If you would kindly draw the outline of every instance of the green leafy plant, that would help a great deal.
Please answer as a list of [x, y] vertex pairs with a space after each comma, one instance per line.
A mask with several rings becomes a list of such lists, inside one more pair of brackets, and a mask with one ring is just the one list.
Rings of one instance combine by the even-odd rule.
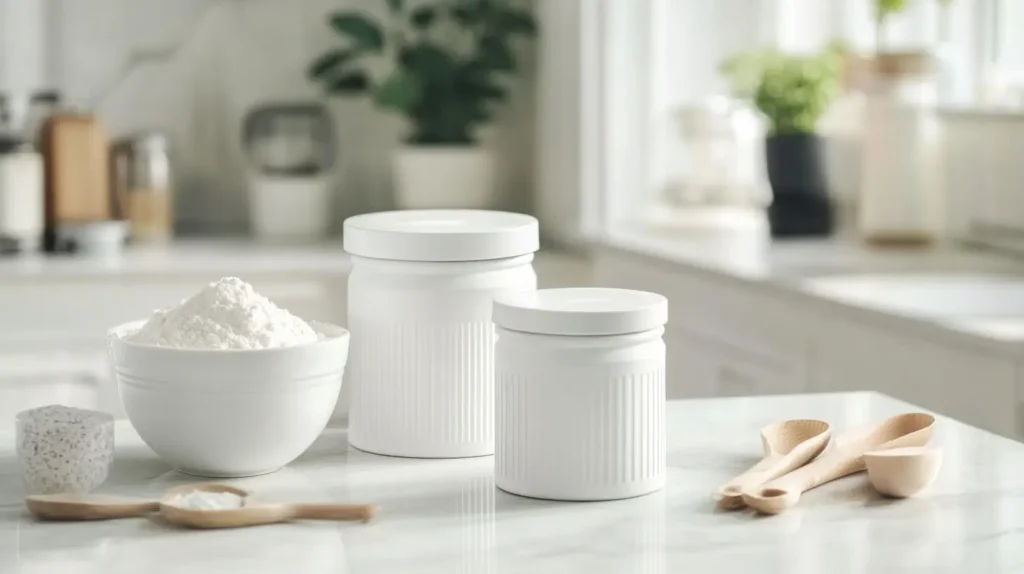
[[733, 96], [743, 99], [753, 98], [760, 83], [766, 63], [773, 54], [769, 52], [741, 52], [728, 57], [719, 64], [719, 71], [725, 78], [729, 85], [729, 89]]
[[[536, 22], [530, 13], [514, 6], [507, 0], [436, 0], [406, 4], [405, 0], [385, 0], [390, 18], [386, 27], [357, 12], [346, 11], [330, 14], [328, 23], [344, 40], [343, 45], [322, 54], [309, 66], [308, 75], [332, 94], [369, 95], [378, 108], [405, 116], [413, 127], [407, 143], [425, 145], [465, 145], [475, 143], [475, 128], [492, 120], [499, 104], [505, 100], [508, 92], [503, 80], [517, 71], [519, 62], [512, 43], [518, 38], [536, 36]], [[393, 60], [392, 70], [384, 77], [376, 80], [369, 72], [368, 64], [373, 56], [384, 56]]]
[[770, 135], [814, 132], [818, 121], [839, 92], [839, 77], [841, 70], [841, 56], [836, 51], [828, 50], [817, 56], [792, 56], [775, 53], [763, 55], [760, 78], [754, 96], [754, 103], [768, 119]]

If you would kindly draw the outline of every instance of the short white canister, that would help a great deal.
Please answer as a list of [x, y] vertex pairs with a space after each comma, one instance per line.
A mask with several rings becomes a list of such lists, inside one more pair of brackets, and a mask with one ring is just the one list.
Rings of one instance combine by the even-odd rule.
[[665, 345], [662, 338], [667, 317], [667, 299], [661, 295], [639, 291], [598, 288], [570, 288], [541, 290], [498, 297], [494, 303], [493, 319], [498, 328], [495, 374], [496, 398], [495, 484], [499, 488], [517, 495], [554, 500], [608, 500], [640, 496], [663, 488], [666, 474], [665, 409]]
[[348, 327], [352, 334], [348, 379], [351, 389], [348, 436], [350, 444], [361, 450], [391, 456], [446, 458], [492, 455], [494, 451], [494, 352], [495, 330], [491, 320], [491, 305], [496, 295], [535, 290], [537, 278], [531, 263], [539, 244], [537, 220], [529, 215], [479, 210], [408, 210], [359, 215], [344, 222], [344, 249], [352, 256], [353, 268], [348, 284]]

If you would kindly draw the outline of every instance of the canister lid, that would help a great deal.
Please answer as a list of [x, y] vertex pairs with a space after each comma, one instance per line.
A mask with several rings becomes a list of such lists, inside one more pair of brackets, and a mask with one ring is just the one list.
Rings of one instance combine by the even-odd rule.
[[476, 210], [404, 210], [366, 214], [351, 217], [344, 221], [343, 242], [345, 251], [353, 255], [387, 260], [444, 262], [492, 260], [529, 254], [539, 249], [538, 221], [530, 215], [496, 211]]
[[506, 329], [530, 333], [574, 336], [613, 335], [642, 332], [663, 326], [668, 320], [668, 300], [662, 295], [642, 291], [606, 288], [560, 288], [521, 292], [500, 296], [494, 301], [492, 315], [493, 323]]

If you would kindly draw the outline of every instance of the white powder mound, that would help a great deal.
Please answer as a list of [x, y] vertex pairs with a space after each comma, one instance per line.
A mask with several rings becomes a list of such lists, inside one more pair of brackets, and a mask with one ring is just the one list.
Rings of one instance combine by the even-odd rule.
[[165, 503], [178, 507], [195, 510], [225, 510], [242, 508], [245, 504], [245, 498], [231, 492], [210, 492], [194, 490], [175, 495]]
[[135, 343], [168, 347], [198, 349], [262, 349], [293, 346], [317, 341], [322, 338], [310, 325], [257, 293], [252, 286], [238, 278], [228, 277], [211, 283], [198, 293], [174, 308], [157, 311], [138, 331], [125, 335], [125, 340]]

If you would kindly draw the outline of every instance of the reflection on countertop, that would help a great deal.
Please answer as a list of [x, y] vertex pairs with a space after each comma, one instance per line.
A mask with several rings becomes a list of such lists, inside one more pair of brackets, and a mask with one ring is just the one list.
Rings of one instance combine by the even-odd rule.
[[[379, 518], [368, 524], [303, 523], [226, 531], [200, 532], [177, 530], [154, 520], [134, 519], [87, 524], [41, 523], [29, 518], [22, 509], [10, 435], [0, 435], [0, 562], [18, 572], [87, 571], [110, 573], [160, 572], [237, 571], [453, 573], [457, 572], [616, 572], [661, 573], [688, 571], [818, 573], [838, 571], [901, 572], [910, 569], [932, 572], [1009, 572], [1024, 561], [1021, 526], [1024, 521], [1024, 446], [939, 416], [937, 442], [945, 451], [945, 465], [936, 483], [918, 498], [899, 501], [884, 500], [868, 488], [863, 474], [828, 484], [805, 495], [796, 509], [772, 519], [716, 511], [711, 495], [716, 485], [743, 470], [760, 456], [758, 428], [777, 419], [807, 417], [829, 420], [838, 431], [916, 408], [872, 392], [699, 400], [668, 403], [669, 484], [664, 491], [645, 497], [606, 503], [562, 503], [521, 498], [495, 490], [492, 480], [493, 459], [421, 460], [375, 456], [350, 449], [343, 429], [331, 428], [297, 462], [274, 474], [236, 481], [268, 499], [366, 501], [380, 504]], [[152, 497], [175, 485], [194, 480], [169, 470], [126, 425], [118, 427], [118, 455], [110, 481], [101, 490], [108, 493]]]

